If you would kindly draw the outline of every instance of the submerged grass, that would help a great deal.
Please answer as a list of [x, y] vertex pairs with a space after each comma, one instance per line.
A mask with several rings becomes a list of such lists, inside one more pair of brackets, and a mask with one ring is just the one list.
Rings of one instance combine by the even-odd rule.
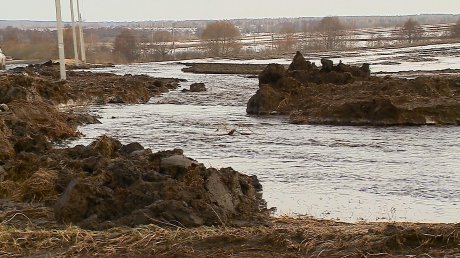
[[194, 257], [388, 257], [407, 257], [407, 255], [418, 255], [422, 257], [458, 257], [460, 253], [460, 224], [373, 223], [362, 223], [352, 224], [303, 218], [284, 217], [271, 219], [270, 225], [237, 228], [223, 227], [203, 227], [191, 229], [164, 228], [154, 225], [148, 225], [135, 228], [115, 228], [104, 231], [92, 231], [73, 226], [62, 228], [45, 228], [32, 225], [22, 228], [10, 226], [8, 222], [0, 224], [0, 256], [8, 257], [31, 256], [51, 256], [55, 257], [84, 256], [112, 257], [117, 256]]

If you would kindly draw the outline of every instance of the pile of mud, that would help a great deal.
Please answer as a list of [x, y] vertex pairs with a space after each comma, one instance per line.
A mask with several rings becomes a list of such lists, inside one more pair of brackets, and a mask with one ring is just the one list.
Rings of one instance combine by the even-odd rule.
[[[124, 103], [129, 104], [144, 103], [148, 102], [150, 98], [177, 88], [181, 80], [172, 78], [155, 78], [145, 75], [131, 75], [129, 74], [122, 76], [109, 73], [96, 73], [72, 70], [67, 72], [67, 80], [64, 82], [59, 82], [59, 67], [55, 64], [47, 64], [29, 66], [24, 68], [17, 68], [12, 70], [10, 74], [4, 75], [8, 78], [1, 78], [3, 84], [7, 84], [8, 92], [16, 90], [13, 87], [24, 87], [26, 90], [33, 89], [35, 94], [59, 104], [73, 103], [88, 104]], [[16, 98], [19, 96], [6, 96]]]
[[58, 149], [52, 143], [79, 136], [77, 125], [84, 123], [97, 123], [97, 119], [87, 114], [74, 112], [70, 107], [58, 109], [58, 104], [75, 103], [145, 103], [153, 96], [177, 86], [178, 79], [157, 79], [146, 76], [121, 76], [110, 74], [97, 74], [86, 72], [70, 72], [67, 82], [57, 82], [58, 70], [52, 65], [33, 66], [0, 76], [0, 143], [0, 202], [12, 204], [0, 208], [0, 213], [9, 214], [24, 203], [42, 203], [41, 207], [53, 208], [54, 217], [46, 215], [44, 224], [69, 223], [92, 229], [103, 229], [118, 226], [133, 226], [143, 224], [154, 224], [181, 228], [205, 225], [253, 225], [266, 220], [267, 214], [261, 194], [262, 188], [256, 177], [246, 176], [228, 168], [218, 170], [210, 168], [184, 156], [180, 149], [155, 153], [137, 143], [123, 145], [115, 139], [104, 136], [88, 146]]
[[25, 202], [44, 202], [54, 208], [55, 217], [58, 222], [76, 224], [84, 228], [103, 229], [118, 226], [134, 226], [142, 224], [157, 224], [162, 226], [193, 227], [204, 225], [251, 225], [266, 218], [261, 192], [262, 188], [256, 177], [252, 177], [241, 174], [229, 168], [219, 169], [208, 168], [194, 160], [185, 157], [180, 149], [155, 153], [148, 149], [144, 149], [138, 142], [124, 145], [112, 138], [103, 136], [89, 145], [63, 149], [53, 149], [45, 153], [22, 152], [3, 166], [5, 174], [0, 185], [0, 196], [10, 198], [14, 201]]
[[334, 66], [331, 60], [322, 60], [323, 65], [321, 69], [309, 62], [298, 52], [288, 70], [281, 65], [271, 64], [259, 75], [259, 89], [247, 104], [247, 113], [259, 115], [274, 114], [290, 115], [291, 122], [305, 124], [363, 125], [414, 125], [437, 124], [460, 125], [460, 77], [443, 77], [437, 76], [408, 79], [370, 76], [369, 64], [365, 64], [361, 67], [353, 67], [340, 63]]

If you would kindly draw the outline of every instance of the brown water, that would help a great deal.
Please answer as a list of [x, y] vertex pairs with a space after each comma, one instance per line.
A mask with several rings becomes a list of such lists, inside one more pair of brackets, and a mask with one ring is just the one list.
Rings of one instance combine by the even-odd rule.
[[[147, 105], [113, 105], [92, 107], [91, 111], [101, 116], [102, 124], [83, 126], [80, 130], [87, 136], [71, 144], [86, 144], [103, 133], [115, 136], [125, 143], [137, 141], [155, 151], [181, 147], [187, 155], [196, 159], [208, 166], [219, 167], [230, 166], [243, 173], [257, 175], [264, 186], [264, 196], [270, 206], [276, 206], [279, 214], [306, 214], [321, 218], [329, 218], [350, 221], [366, 220], [373, 221], [460, 222], [460, 127], [356, 127], [301, 125], [288, 124], [284, 117], [255, 117], [246, 115], [245, 106], [247, 101], [257, 88], [257, 79], [234, 75], [205, 75], [185, 74], [180, 71], [182, 65], [171, 63], [154, 63], [123, 66], [102, 70], [119, 73], [146, 74], [155, 76], [187, 78], [184, 87], [194, 82], [204, 82], [210, 91], [202, 93], [183, 93], [178, 90], [153, 99]], [[233, 137], [226, 134], [232, 129], [237, 129]]]

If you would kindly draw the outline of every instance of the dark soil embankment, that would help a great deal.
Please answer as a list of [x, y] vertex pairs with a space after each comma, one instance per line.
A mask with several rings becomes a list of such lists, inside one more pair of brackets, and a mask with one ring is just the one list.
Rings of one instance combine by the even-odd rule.
[[[155, 78], [145, 75], [129, 75], [121, 76], [109, 73], [98, 73], [71, 71], [67, 72], [67, 80], [64, 82], [59, 82], [59, 71], [57, 65], [50, 63], [46, 63], [43, 65], [32, 65], [25, 68], [16, 68], [2, 78], [2, 84], [5, 84], [4, 88], [8, 98], [16, 98], [21, 96], [12, 95], [11, 91], [17, 91], [14, 87], [22, 87], [34, 95], [53, 102], [53, 104], [82, 103], [104, 104], [109, 103], [145, 103], [152, 97], [176, 88], [181, 80], [177, 79]], [[37, 92], [30, 92], [33, 90]]]
[[292, 64], [287, 71], [282, 65], [270, 64], [259, 76], [259, 90], [249, 101], [247, 107], [247, 113], [256, 115], [275, 114], [289, 115], [292, 123], [319, 124], [348, 125], [423, 125], [427, 124], [460, 125], [460, 77], [442, 76], [421, 77], [414, 79], [408, 79], [370, 76], [369, 66], [365, 64], [361, 67], [354, 67], [343, 64], [333, 65], [331, 60], [322, 60], [323, 66], [319, 68], [305, 60], [301, 54], [297, 53]]
[[181, 71], [192, 73], [203, 74], [236, 74], [255, 75], [259, 74], [267, 65], [255, 64], [240, 64], [218, 63], [184, 63], [188, 66]]

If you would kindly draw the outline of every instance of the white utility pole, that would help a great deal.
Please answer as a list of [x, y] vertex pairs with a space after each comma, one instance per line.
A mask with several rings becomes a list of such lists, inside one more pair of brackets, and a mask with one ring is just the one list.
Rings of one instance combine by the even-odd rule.
[[80, 9], [79, 0], [77, 0], [77, 8], [79, 29], [80, 43], [81, 52], [82, 62], [85, 63], [86, 63], [86, 56], [84, 39], [82, 26], [83, 26]]
[[177, 59], [176, 58], [176, 53], [175, 38], [175, 23], [173, 23], [172, 28], [172, 37], [173, 43], [172, 41], [173, 53], [173, 60]]
[[72, 25], [73, 41], [74, 55], [75, 65], [79, 65], [79, 56], [78, 49], [76, 32], [75, 23], [74, 8], [74, 4], [73, 0], [70, 0], [71, 15]]
[[60, 0], [55, 0], [56, 12], [57, 27], [58, 41], [59, 56], [60, 70], [60, 78], [63, 82], [64, 81], [66, 80], [65, 61], [64, 49], [63, 32], [62, 20], [61, 13], [61, 5]]

